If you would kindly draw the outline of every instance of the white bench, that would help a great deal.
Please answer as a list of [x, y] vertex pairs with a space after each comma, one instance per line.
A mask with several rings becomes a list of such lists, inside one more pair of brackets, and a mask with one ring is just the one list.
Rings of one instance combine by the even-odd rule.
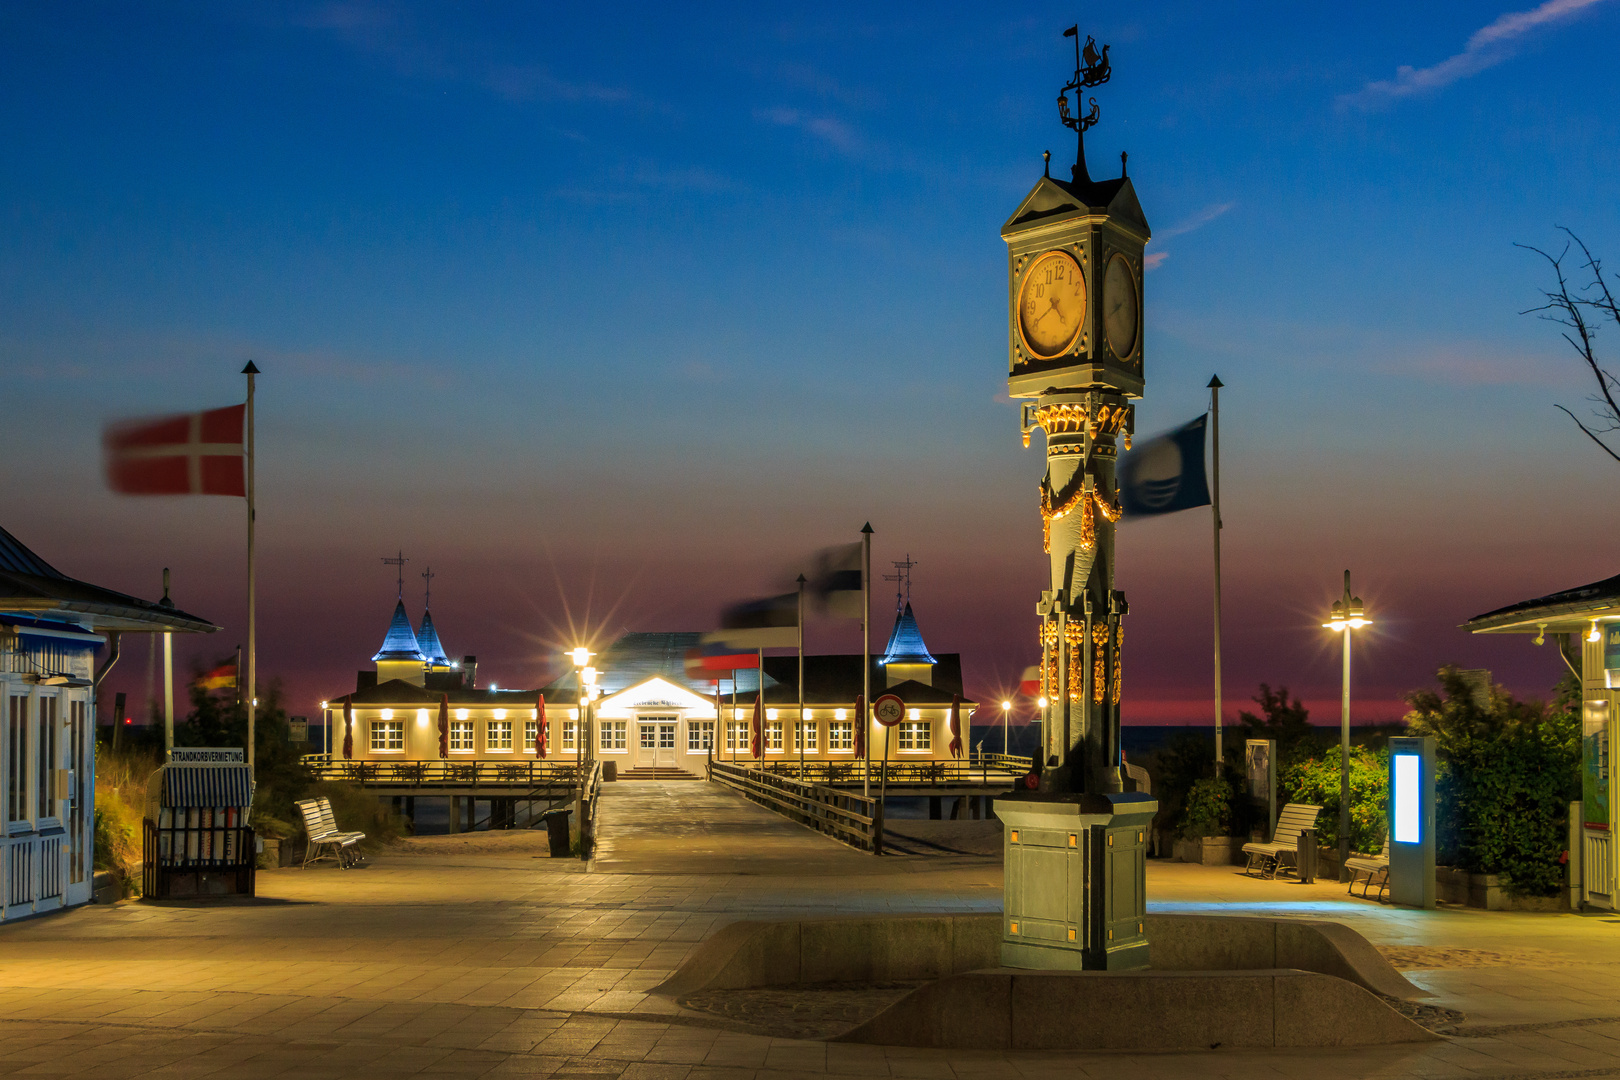
[[307, 836], [306, 853], [303, 868], [323, 858], [333, 858], [345, 870], [363, 859], [359, 845], [366, 835], [362, 832], [346, 832], [338, 829], [329, 801], [325, 797], [298, 801], [296, 805], [302, 816]]
[[1379, 885], [1381, 901], [1388, 888], [1389, 880], [1389, 851], [1390, 841], [1387, 835], [1380, 855], [1359, 855], [1348, 858], [1345, 863], [1350, 876], [1347, 892], [1353, 893], [1358, 876], [1365, 875], [1363, 897], [1367, 898], [1370, 888], [1375, 882]]
[[1314, 826], [1322, 807], [1306, 804], [1289, 803], [1279, 814], [1271, 842], [1248, 842], [1241, 849], [1247, 857], [1246, 875], [1258, 871], [1265, 876], [1275, 878], [1285, 858], [1292, 862], [1297, 861], [1297, 848], [1301, 832]]

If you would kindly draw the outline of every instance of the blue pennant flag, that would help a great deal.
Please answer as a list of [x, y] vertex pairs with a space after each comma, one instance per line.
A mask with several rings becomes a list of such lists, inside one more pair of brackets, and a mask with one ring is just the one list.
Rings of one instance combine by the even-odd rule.
[[1118, 469], [1120, 496], [1125, 516], [1144, 516], [1164, 514], [1207, 505], [1211, 502], [1206, 478], [1204, 449], [1207, 418], [1207, 413], [1178, 428], [1140, 443], [1135, 449], [1122, 455]]

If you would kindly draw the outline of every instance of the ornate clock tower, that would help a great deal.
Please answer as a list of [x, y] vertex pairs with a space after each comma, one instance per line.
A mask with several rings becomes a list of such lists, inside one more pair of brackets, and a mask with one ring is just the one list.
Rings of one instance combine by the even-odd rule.
[[[1043, 175], [1000, 231], [1008, 246], [1008, 384], [1010, 396], [1026, 399], [1021, 424], [1025, 446], [1037, 427], [1044, 433], [1047, 467], [1038, 492], [1051, 578], [1036, 607], [1042, 656], [1042, 746], [1035, 772], [1023, 786], [995, 802], [1005, 836], [1003, 963], [1014, 967], [1122, 969], [1145, 967], [1145, 836], [1158, 805], [1151, 796], [1124, 790], [1119, 735], [1125, 596], [1114, 588], [1115, 522], [1121, 514], [1115, 480], [1117, 453], [1128, 446], [1134, 426], [1134, 401], [1144, 393], [1143, 252], [1151, 233], [1121, 157], [1120, 177], [1093, 181], [1086, 166], [1084, 135], [1100, 118], [1094, 97], [1082, 112], [1081, 92], [1110, 80], [1109, 50], [1088, 37], [1082, 55], [1077, 28], [1064, 32], [1076, 39], [1076, 73], [1058, 97], [1061, 121], [1077, 133], [1077, 157], [1068, 180]], [[1071, 114], [1067, 94], [1076, 91], [1076, 114]]]

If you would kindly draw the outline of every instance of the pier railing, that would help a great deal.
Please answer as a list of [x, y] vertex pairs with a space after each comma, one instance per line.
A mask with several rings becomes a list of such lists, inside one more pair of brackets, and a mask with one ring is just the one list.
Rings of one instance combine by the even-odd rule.
[[[956, 760], [894, 761], [873, 760], [870, 764], [871, 784], [882, 784], [886, 776], [889, 787], [959, 787], [967, 785], [1002, 785], [1010, 787], [1034, 767], [1030, 758], [996, 754], [984, 754]], [[772, 760], [768, 757], [763, 764], [747, 759], [723, 762], [729, 766], [829, 786], [862, 784], [865, 763], [861, 761], [841, 762], [807, 761], [801, 766], [797, 759]]]
[[856, 848], [881, 854], [883, 843], [882, 801], [825, 785], [805, 782], [769, 769], [749, 768], [714, 759], [708, 766], [708, 779], [731, 788], [749, 799], [790, 819]]
[[346, 781], [366, 786], [429, 787], [484, 787], [505, 789], [578, 786], [583, 771], [578, 764], [529, 760], [504, 762], [483, 760], [459, 762], [439, 759], [423, 760], [334, 760], [329, 754], [313, 754], [302, 757], [303, 763], [317, 779]]

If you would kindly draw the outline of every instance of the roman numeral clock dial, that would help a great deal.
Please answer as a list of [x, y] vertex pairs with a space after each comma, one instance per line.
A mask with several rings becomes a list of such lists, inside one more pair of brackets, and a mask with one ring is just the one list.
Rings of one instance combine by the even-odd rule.
[[1139, 305], [1134, 271], [1124, 256], [1117, 254], [1110, 259], [1104, 278], [1103, 321], [1109, 344], [1115, 356], [1122, 360], [1129, 359], [1136, 349]]
[[1037, 258], [1024, 277], [1020, 288], [1017, 323], [1025, 348], [1031, 356], [1041, 359], [1052, 359], [1071, 351], [1085, 322], [1087, 300], [1085, 278], [1080, 266], [1072, 256], [1063, 251], [1049, 251]]

